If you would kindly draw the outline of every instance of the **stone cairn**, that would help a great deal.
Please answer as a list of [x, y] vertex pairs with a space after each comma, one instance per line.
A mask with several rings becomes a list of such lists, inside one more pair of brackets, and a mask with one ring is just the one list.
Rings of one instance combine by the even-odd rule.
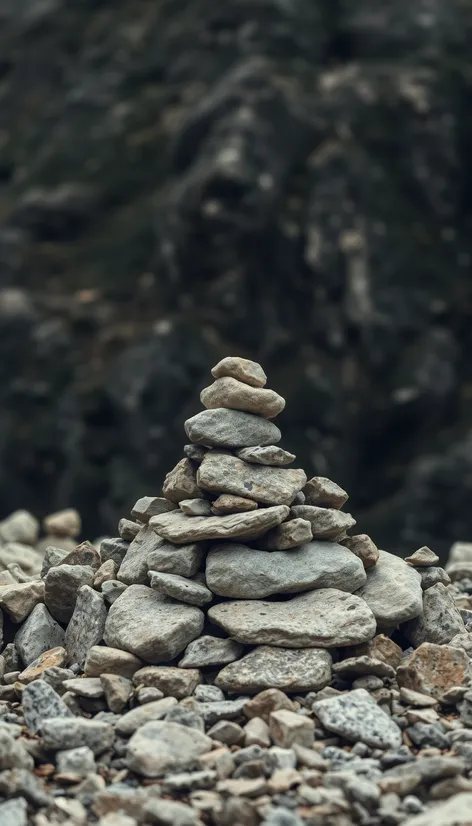
[[44, 522], [45, 538], [39, 539], [39, 522], [22, 510], [0, 523], [0, 817], [1, 826], [85, 825], [238, 826], [352, 826], [442, 826], [471, 823], [472, 799], [472, 545], [456, 542], [445, 571], [435, 553], [424, 546], [405, 560], [379, 549], [367, 535], [350, 535], [356, 520], [342, 509], [349, 496], [335, 482], [291, 468], [296, 456], [277, 446], [282, 434], [272, 420], [286, 406], [283, 398], [268, 388], [262, 366], [241, 358], [224, 358], [212, 371], [215, 381], [200, 394], [205, 409], [187, 421], [185, 456], [165, 478], [162, 496], [138, 499], [129, 518], [120, 519], [118, 537], [76, 545], [81, 519], [73, 509], [51, 515]]

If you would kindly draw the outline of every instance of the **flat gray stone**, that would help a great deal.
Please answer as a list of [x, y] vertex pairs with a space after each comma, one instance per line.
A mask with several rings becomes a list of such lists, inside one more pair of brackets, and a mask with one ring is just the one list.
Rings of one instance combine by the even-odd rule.
[[267, 377], [262, 367], [259, 363], [240, 357], [234, 357], [228, 356], [219, 361], [211, 371], [213, 377], [218, 378], [229, 376], [254, 387], [264, 387], [267, 381]]
[[129, 741], [126, 758], [126, 762], [129, 769], [145, 777], [161, 777], [167, 774], [191, 768], [198, 765], [198, 757], [212, 749], [213, 741], [200, 731], [182, 726], [176, 723], [157, 721], [147, 723], [137, 730]]
[[349, 514], [336, 509], [320, 507], [304, 504], [306, 505], [294, 505], [291, 510], [291, 515], [295, 518], [301, 518], [310, 522], [312, 529], [314, 539], [334, 540], [344, 535], [346, 531], [350, 529], [356, 524], [356, 520]]
[[421, 576], [414, 568], [406, 564], [403, 559], [384, 551], [379, 551], [379, 559], [376, 565], [368, 569], [366, 583], [356, 592], [369, 606], [374, 614], [380, 629], [394, 629], [397, 625], [420, 615], [423, 607], [423, 594], [421, 586]]
[[242, 656], [244, 649], [242, 645], [231, 639], [216, 637], [209, 635], [204, 635], [189, 643], [185, 650], [183, 658], [178, 662], [179, 668], [200, 668], [208, 666], [216, 666], [226, 664], [238, 659]]
[[179, 506], [175, 503], [163, 497], [152, 497], [146, 496], [139, 499], [138, 500], [131, 511], [131, 515], [132, 519], [136, 519], [143, 523], [147, 523], [151, 517], [157, 515], [174, 510]]
[[191, 695], [197, 686], [201, 681], [201, 675], [199, 669], [184, 669], [173, 666], [146, 666], [136, 672], [133, 678], [133, 683], [137, 686], [141, 686], [157, 688], [162, 692], [164, 696], [170, 696], [180, 700]]
[[46, 606], [53, 617], [59, 621], [65, 623], [69, 621], [74, 611], [78, 590], [84, 585], [93, 586], [94, 572], [91, 566], [61, 564], [49, 570], [45, 578], [45, 590], [44, 599]]
[[456, 606], [453, 596], [445, 585], [439, 582], [423, 592], [423, 613], [406, 623], [402, 630], [407, 638], [416, 649], [424, 642], [433, 643], [441, 645], [450, 643], [454, 636], [466, 632], [465, 625], [459, 610]]
[[79, 590], [73, 614], [67, 628], [65, 636], [65, 645], [70, 663], [77, 663], [83, 667], [90, 648], [98, 644], [103, 638], [107, 613], [103, 595], [84, 584]]
[[114, 740], [114, 730], [112, 725], [106, 722], [75, 717], [71, 718], [58, 717], [47, 719], [42, 726], [42, 741], [45, 748], [55, 752], [85, 746], [89, 747], [95, 754], [99, 754], [110, 748]]
[[207, 618], [221, 627], [232, 637], [243, 644], [258, 645], [265, 644], [293, 648], [318, 647], [328, 648], [360, 644], [372, 638], [376, 630], [375, 618], [366, 603], [357, 596], [334, 589], [319, 589], [283, 602], [272, 602], [257, 600], [244, 600], [223, 603], [210, 607]]
[[313, 477], [307, 483], [303, 490], [305, 497], [306, 504], [319, 507], [341, 509], [349, 497], [345, 490], [331, 480], [325, 477]]
[[213, 595], [211, 591], [202, 584], [196, 581], [172, 574], [167, 574], [154, 571], [149, 571], [150, 584], [152, 589], [160, 593], [179, 601], [193, 605], [203, 606], [212, 601]]
[[131, 585], [113, 604], [110, 608], [105, 627], [104, 640], [108, 646], [119, 648], [134, 654], [145, 661], [154, 664], [171, 660], [183, 651], [187, 645], [201, 633], [204, 621], [204, 614], [195, 606], [180, 604], [164, 596], [158, 594], [150, 588], [140, 585]]
[[271, 422], [258, 416], [243, 412], [224, 408], [215, 409], [202, 411], [185, 422], [185, 431], [191, 442], [211, 447], [219, 447], [238, 448], [274, 444], [280, 441], [281, 433], [278, 427]]
[[69, 718], [73, 718], [73, 714], [61, 698], [46, 681], [39, 679], [26, 685], [22, 693], [22, 702], [23, 714], [27, 727], [33, 733], [37, 733], [41, 728], [45, 720], [58, 717]]
[[236, 451], [237, 457], [249, 463], [278, 467], [283, 467], [292, 463], [296, 459], [295, 455], [275, 445], [269, 445], [265, 446], [258, 446], [243, 448]]
[[212, 384], [201, 391], [200, 398], [202, 404], [206, 409], [228, 408], [234, 410], [239, 410], [267, 418], [273, 418], [283, 411], [285, 404], [285, 399], [271, 389], [253, 387], [230, 376], [225, 376], [216, 379]]
[[344, 694], [317, 701], [313, 705], [313, 710], [325, 728], [343, 737], [350, 742], [362, 742], [373, 748], [388, 749], [398, 748], [402, 743], [402, 732], [395, 722], [378, 706], [376, 702], [365, 689], [357, 689]]
[[77, 696], [86, 698], [87, 699], [98, 699], [104, 696], [104, 691], [99, 677], [74, 677], [64, 680], [63, 685], [65, 690]]
[[139, 532], [131, 543], [121, 564], [117, 576], [118, 580], [123, 582], [128, 585], [137, 584], [148, 584], [148, 559], [151, 553], [160, 549], [164, 542], [149, 525], [145, 525]]
[[149, 554], [147, 561], [148, 570], [188, 577], [194, 576], [202, 565], [206, 548], [205, 544], [201, 543], [184, 544], [179, 546], [163, 540], [162, 539], [157, 549]]
[[128, 586], [124, 583], [120, 582], [117, 580], [107, 580], [101, 584], [101, 591], [107, 604], [111, 605], [125, 591]]
[[290, 512], [288, 506], [282, 505], [257, 510], [252, 512], [237, 513], [224, 516], [204, 517], [189, 517], [179, 512], [151, 518], [151, 524], [155, 531], [166, 539], [176, 544], [182, 544], [207, 540], [231, 539], [235, 538], [252, 539], [257, 538], [268, 530], [283, 522]]
[[302, 488], [306, 481], [306, 474], [302, 469], [283, 468], [249, 464], [230, 454], [219, 451], [210, 451], [205, 456], [197, 471], [197, 477], [198, 485], [203, 489], [217, 494], [224, 493], [245, 497], [267, 505], [289, 505], [297, 492]]
[[224, 667], [216, 677], [215, 684], [225, 691], [255, 693], [270, 688], [275, 688], [287, 692], [317, 691], [328, 685], [331, 679], [332, 658], [328, 651], [314, 648], [300, 649], [291, 649], [261, 646], [256, 648], [241, 659]]
[[61, 626], [57, 623], [43, 604], [38, 604], [22, 625], [15, 637], [15, 645], [24, 665], [28, 666], [42, 654], [50, 649], [63, 646], [65, 634]]
[[261, 550], [278, 551], [287, 550], [291, 548], [295, 548], [308, 543], [313, 539], [311, 524], [309, 521], [298, 518], [283, 523], [269, 531], [257, 541], [257, 545]]
[[264, 598], [271, 595], [297, 593], [316, 588], [332, 588], [349, 592], [357, 590], [366, 580], [366, 574], [361, 561], [347, 549], [334, 543], [313, 541], [299, 548], [286, 551], [268, 551], [256, 550], [237, 544], [213, 546], [208, 553], [206, 568], [206, 583], [213, 593], [221, 596], [244, 599]]

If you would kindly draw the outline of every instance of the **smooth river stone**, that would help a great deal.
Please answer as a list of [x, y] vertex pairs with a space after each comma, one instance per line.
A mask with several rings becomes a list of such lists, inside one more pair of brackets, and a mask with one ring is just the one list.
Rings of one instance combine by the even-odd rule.
[[264, 387], [267, 381], [267, 377], [262, 367], [259, 363], [240, 357], [225, 357], [212, 368], [211, 372], [214, 378], [219, 378], [227, 376], [232, 377], [253, 387]]
[[257, 464], [276, 467], [283, 467], [292, 463], [296, 459], [295, 455], [275, 445], [270, 445], [266, 446], [260, 446], [243, 448], [235, 452], [239, 458], [251, 464]]
[[294, 550], [282, 551], [269, 551], [255, 550], [239, 544], [213, 546], [207, 555], [206, 572], [207, 587], [214, 593], [220, 596], [242, 599], [255, 599], [283, 593], [296, 593], [315, 588], [334, 588], [340, 591], [352, 592], [358, 589], [366, 580], [366, 573], [361, 561], [347, 549], [334, 543], [314, 541]]
[[215, 684], [224, 690], [230, 692], [254, 693], [273, 688], [288, 692], [317, 691], [328, 685], [331, 679], [332, 658], [330, 653], [323, 649], [310, 648], [304, 649], [291, 649], [266, 646], [259, 646], [241, 659], [224, 667], [216, 677]]
[[273, 444], [279, 442], [281, 438], [281, 433], [278, 427], [270, 421], [255, 415], [225, 408], [219, 408], [202, 411], [185, 422], [185, 430], [189, 439], [195, 443], [213, 447], [239, 448], [252, 446]]
[[306, 480], [306, 473], [300, 469], [275, 468], [265, 466], [251, 465], [236, 457], [229, 454], [217, 451], [212, 451], [206, 455], [198, 469], [197, 474], [198, 485], [205, 490], [215, 493], [226, 493], [249, 498], [266, 505], [289, 505], [298, 491], [302, 488]]
[[226, 408], [239, 410], [268, 418], [272, 418], [278, 415], [285, 408], [285, 400], [273, 390], [252, 387], [232, 377], [222, 377], [215, 380], [213, 384], [203, 389], [200, 395], [201, 404], [208, 409]]
[[313, 537], [319, 539], [335, 539], [339, 537], [356, 524], [356, 520], [349, 514], [336, 509], [320, 507], [309, 505], [296, 505], [292, 507], [291, 514], [294, 518], [301, 518], [309, 521], [312, 527]]
[[423, 604], [423, 593], [421, 585], [421, 576], [414, 568], [408, 565], [399, 557], [384, 551], [379, 551], [379, 558], [377, 564], [367, 570], [367, 581], [356, 593], [368, 604], [376, 618], [380, 630], [385, 629], [393, 629], [399, 624], [419, 616], [422, 612]]
[[184, 650], [188, 644], [200, 634], [203, 628], [204, 616], [199, 608], [186, 604], [180, 604], [169, 598], [158, 594], [150, 588], [140, 585], [131, 585], [110, 607], [105, 627], [104, 639], [107, 646], [118, 648], [133, 654], [143, 660], [152, 664], [157, 664], [174, 658]]
[[209, 517], [190, 517], [178, 512], [152, 517], [150, 522], [157, 533], [169, 541], [178, 545], [205, 540], [213, 540], [238, 538], [245, 539], [253, 539], [257, 538], [271, 528], [281, 523], [289, 514], [288, 506], [281, 505], [277, 506], [243, 513]]
[[329, 648], [354, 645], [370, 640], [375, 634], [376, 628], [375, 617], [365, 602], [357, 596], [334, 589], [319, 589], [283, 602], [273, 602], [257, 600], [242, 600], [223, 603], [210, 607], [207, 618], [221, 627], [234, 639], [240, 643], [252, 645], [271, 645], [289, 648], [310, 647]]
[[345, 504], [349, 497], [346, 491], [334, 482], [327, 478], [323, 477], [313, 477], [307, 483], [303, 490], [306, 500], [306, 504], [321, 507], [339, 509]]

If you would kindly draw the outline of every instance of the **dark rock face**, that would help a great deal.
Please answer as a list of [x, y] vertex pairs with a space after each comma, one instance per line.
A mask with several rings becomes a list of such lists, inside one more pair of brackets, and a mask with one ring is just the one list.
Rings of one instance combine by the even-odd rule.
[[224, 355], [238, 353], [265, 361], [271, 386], [289, 400], [281, 421], [285, 442], [308, 472], [330, 476], [353, 492], [351, 509], [379, 544], [398, 551], [427, 543], [441, 552], [455, 539], [472, 536], [471, 324], [472, 298], [471, 184], [472, 10], [467, 0], [337, 0], [230, 0], [222, 5], [209, 0], [119, 0], [112, 4], [88, 0], [8, 0], [0, 11], [0, 511], [22, 506], [45, 512], [72, 503], [83, 510], [86, 534], [109, 529], [143, 491], [158, 495], [162, 478], [179, 456], [183, 421], [198, 410], [198, 395], [211, 365]]

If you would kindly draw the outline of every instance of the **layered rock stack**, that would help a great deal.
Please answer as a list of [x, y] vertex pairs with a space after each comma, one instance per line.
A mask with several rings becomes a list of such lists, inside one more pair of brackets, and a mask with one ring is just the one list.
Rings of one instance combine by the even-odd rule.
[[378, 549], [367, 535], [350, 535], [356, 520], [342, 509], [349, 496], [335, 483], [319, 476], [308, 481], [303, 470], [292, 468], [295, 457], [277, 445], [282, 435], [272, 420], [284, 407], [284, 399], [265, 387], [266, 378], [260, 364], [228, 357], [213, 368], [214, 383], [200, 394], [206, 409], [187, 421], [185, 456], [164, 480], [163, 496], [142, 498], [119, 524], [119, 537], [74, 546], [81, 522], [76, 511], [64, 511], [47, 518], [43, 527], [54, 544], [38, 539], [39, 525], [27, 512], [18, 512], [0, 524], [0, 603], [0, 734], [0, 824], [7, 826], [77, 826], [98, 820], [99, 826], [133, 826], [156, 823], [162, 826], [297, 826], [330, 823], [334, 826], [420, 826], [470, 823], [472, 804], [472, 545], [454, 545], [446, 572], [431, 549], [422, 547], [405, 560]]

